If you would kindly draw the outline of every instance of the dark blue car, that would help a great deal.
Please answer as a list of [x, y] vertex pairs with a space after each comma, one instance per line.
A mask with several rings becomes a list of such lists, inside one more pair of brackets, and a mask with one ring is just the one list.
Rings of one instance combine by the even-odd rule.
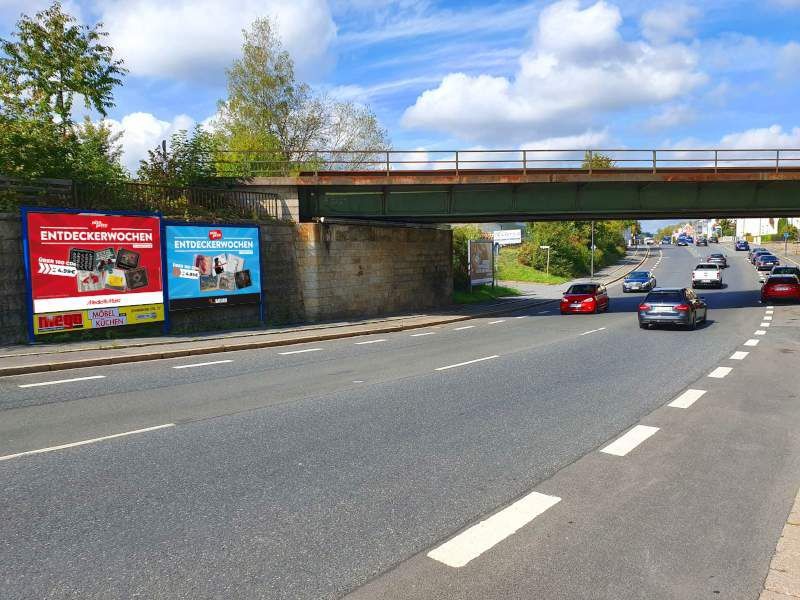
[[749, 243], [745, 240], [737, 240], [735, 243], [735, 250], [738, 251], [749, 251], [750, 249]]
[[623, 281], [623, 292], [642, 292], [652, 290], [656, 285], [656, 279], [647, 271], [633, 271], [627, 275]]

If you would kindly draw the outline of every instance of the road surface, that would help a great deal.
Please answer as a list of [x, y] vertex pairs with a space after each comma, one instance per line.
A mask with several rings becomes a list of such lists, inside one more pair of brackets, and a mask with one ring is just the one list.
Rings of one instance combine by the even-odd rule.
[[[724, 272], [726, 289], [707, 291], [710, 322], [694, 331], [640, 331], [634, 312], [642, 296], [611, 285], [612, 311], [601, 315], [559, 316], [555, 305], [428, 329], [303, 345], [0, 378], [0, 598], [437, 598], [757, 598], [800, 479], [800, 373], [800, 307], [759, 305], [757, 276], [740, 253], [728, 252], [732, 266]], [[668, 247], [648, 261], [661, 286], [687, 285], [692, 268], [705, 249]]]

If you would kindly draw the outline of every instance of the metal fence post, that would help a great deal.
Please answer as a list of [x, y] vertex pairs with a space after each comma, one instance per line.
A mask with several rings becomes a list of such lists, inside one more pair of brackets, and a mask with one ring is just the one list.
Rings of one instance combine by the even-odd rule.
[[718, 150], [714, 150], [714, 172], [717, 173], [718, 171]]
[[456, 173], [458, 176], [459, 172], [459, 151], [456, 151], [455, 154], [455, 165]]
[[777, 149], [776, 152], [776, 173], [780, 172], [779, 171], [780, 159], [780, 149]]
[[591, 175], [593, 171], [593, 150], [588, 150], [588, 154], [589, 174]]
[[387, 177], [389, 176], [390, 172], [390, 152], [386, 150], [386, 171]]
[[657, 166], [657, 151], [653, 149], [652, 154], [653, 165], [652, 172], [656, 174]]
[[523, 149], [523, 174], [527, 174], [527, 151]]

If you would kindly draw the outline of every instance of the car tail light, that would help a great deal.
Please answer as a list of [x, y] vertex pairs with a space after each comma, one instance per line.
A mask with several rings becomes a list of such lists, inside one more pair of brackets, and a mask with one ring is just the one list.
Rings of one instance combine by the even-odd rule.
[[690, 308], [688, 304], [679, 304], [674, 307], [674, 310], [684, 312], [689, 310]]
[[651, 306], [651, 305], [644, 303], [643, 303], [639, 305], [639, 310], [642, 311], [650, 311], [652, 307]]

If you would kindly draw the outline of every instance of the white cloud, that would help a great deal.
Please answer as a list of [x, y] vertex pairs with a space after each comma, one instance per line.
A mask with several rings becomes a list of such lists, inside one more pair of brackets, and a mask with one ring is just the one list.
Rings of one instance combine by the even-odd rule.
[[646, 125], [650, 130], [663, 130], [668, 129], [691, 122], [695, 119], [695, 112], [688, 106], [683, 104], [665, 106], [662, 111], [647, 120]]
[[644, 13], [641, 18], [642, 32], [645, 38], [656, 44], [661, 44], [669, 42], [675, 39], [690, 38], [693, 34], [691, 23], [699, 17], [700, 13], [697, 8], [686, 5], [669, 5], [650, 10]]
[[153, 149], [163, 140], [167, 139], [174, 133], [180, 130], [191, 130], [195, 124], [195, 120], [185, 114], [177, 115], [170, 121], [161, 120], [149, 113], [141, 112], [136, 112], [124, 116], [121, 120], [107, 119], [105, 121], [114, 133], [122, 132], [121, 144], [123, 149], [123, 163], [133, 175], [138, 168], [139, 161], [146, 158], [147, 151]]
[[793, 79], [800, 76], [800, 43], [794, 42], [790, 42], [781, 48], [778, 58], [778, 73], [781, 78], [786, 79]]
[[781, 125], [774, 124], [768, 127], [760, 128], [754, 128], [739, 132], [730, 133], [722, 137], [719, 143], [719, 147], [734, 149], [751, 149], [766, 148], [770, 149], [787, 148], [800, 148], [800, 126], [785, 131]]
[[706, 80], [705, 75], [698, 71], [696, 55], [686, 45], [674, 44], [655, 46], [644, 41], [626, 42], [619, 33], [622, 19], [619, 9], [601, 0], [583, 10], [577, 0], [562, 0], [541, 11], [532, 47], [521, 56], [518, 72], [513, 79], [488, 75], [470, 76], [463, 73], [453, 73], [445, 76], [437, 88], [423, 92], [402, 117], [405, 126], [446, 132], [463, 139], [488, 143], [501, 141], [519, 143], [526, 139], [575, 134], [602, 120], [611, 112], [633, 107], [664, 103], [682, 96]]
[[336, 29], [326, 0], [231, 0], [224, 2], [213, 0], [177, 0], [169, 2], [158, 0], [131, 0], [124, 2], [101, 0], [100, 16], [110, 34], [111, 44], [133, 75], [171, 78], [178, 80], [218, 82], [224, 78], [224, 70], [240, 52], [243, 30], [258, 17], [271, 17], [276, 20], [281, 40], [294, 59], [300, 76], [312, 78], [322, 73], [330, 64], [329, 49], [336, 36]]

